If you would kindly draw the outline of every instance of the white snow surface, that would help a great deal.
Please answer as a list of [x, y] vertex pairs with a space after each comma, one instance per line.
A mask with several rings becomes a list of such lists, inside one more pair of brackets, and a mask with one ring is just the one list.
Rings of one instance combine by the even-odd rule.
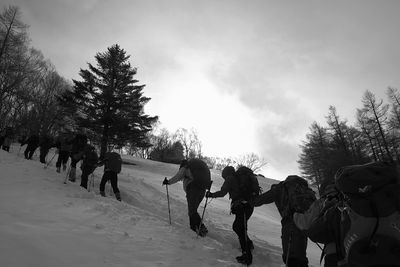
[[[208, 237], [198, 237], [189, 228], [185, 195], [181, 183], [169, 186], [170, 207], [172, 224], [169, 223], [166, 187], [161, 185], [163, 179], [175, 175], [179, 165], [167, 164], [123, 155], [124, 160], [132, 163], [123, 165], [122, 172], [118, 175], [122, 202], [117, 201], [110, 191], [110, 184], [105, 185], [107, 197], [100, 197], [98, 188], [103, 169], [99, 168], [94, 172], [95, 188], [89, 192], [79, 186], [80, 171], [77, 167], [77, 182], [63, 184], [67, 172], [55, 173], [55, 159], [47, 168], [39, 162], [36, 154], [32, 160], [23, 159], [23, 148], [16, 145], [11, 148], [11, 154], [0, 149], [0, 266], [9, 267], [31, 267], [127, 266], [245, 266], [236, 262], [235, 257], [241, 254], [237, 237], [231, 228], [234, 216], [229, 214], [229, 196], [212, 200], [207, 206], [204, 217], [205, 223], [209, 230]], [[280, 218], [275, 205], [271, 204], [256, 208], [249, 222], [249, 235], [253, 240], [255, 247], [252, 266], [284, 266], [281, 259]], [[308, 254], [311, 266], [319, 266], [320, 251], [313, 243], [309, 241]], [[212, 170], [213, 192], [219, 189], [223, 182], [219, 172]], [[274, 180], [260, 179], [260, 184], [264, 191], [269, 189]], [[205, 203], [204, 199], [199, 208], [200, 216]], [[53, 156], [54, 150], [49, 152], [48, 159]]]

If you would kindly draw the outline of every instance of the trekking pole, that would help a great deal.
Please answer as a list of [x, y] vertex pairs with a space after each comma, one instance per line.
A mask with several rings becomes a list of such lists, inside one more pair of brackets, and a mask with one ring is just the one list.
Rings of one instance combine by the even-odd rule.
[[92, 173], [89, 181], [88, 188], [88, 192], [90, 192], [90, 187], [92, 186], [94, 190], [95, 185], [94, 182], [94, 173]]
[[56, 155], [56, 151], [50, 160], [47, 164], [45, 164], [44, 168], [47, 169], [47, 168], [51, 163], [55, 157]]
[[64, 182], [64, 184], [67, 184], [68, 177], [70, 173], [71, 169], [71, 166], [69, 166], [68, 170], [67, 170]]
[[[206, 199], [202, 214], [201, 218], [200, 223], [197, 229], [197, 237], [199, 236], [201, 225], [203, 224], [204, 216], [208, 201], [208, 197], [206, 195]], [[210, 191], [213, 180], [212, 182], [211, 180], [208, 188], [207, 191]]]
[[111, 197], [112, 191], [111, 180], [108, 180], [109, 188], [109, 194]]
[[[167, 199], [168, 207], [169, 223], [171, 226], [171, 221], [170, 206], [169, 195], [168, 188], [168, 184], [166, 184]], [[167, 179], [167, 177], [164, 178]]]

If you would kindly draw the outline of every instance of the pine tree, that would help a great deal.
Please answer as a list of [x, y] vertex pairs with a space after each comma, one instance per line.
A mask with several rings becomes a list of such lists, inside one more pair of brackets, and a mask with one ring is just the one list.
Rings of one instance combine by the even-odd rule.
[[61, 97], [61, 101], [64, 107], [74, 111], [77, 122], [80, 127], [85, 128], [94, 133], [101, 146], [100, 155], [103, 156], [107, 149], [108, 145], [120, 147], [128, 143], [140, 147], [147, 147], [149, 143], [146, 137], [146, 133], [152, 129], [152, 125], [158, 120], [157, 116], [152, 117], [144, 113], [144, 105], [151, 99], [142, 95], [145, 85], [138, 85], [138, 80], [134, 79], [137, 69], [131, 67], [129, 61], [130, 56], [117, 44], [110, 47], [104, 53], [97, 53], [95, 57], [97, 65], [88, 64], [89, 69], [80, 69], [80, 74], [82, 81], [73, 80], [74, 84], [74, 89]]

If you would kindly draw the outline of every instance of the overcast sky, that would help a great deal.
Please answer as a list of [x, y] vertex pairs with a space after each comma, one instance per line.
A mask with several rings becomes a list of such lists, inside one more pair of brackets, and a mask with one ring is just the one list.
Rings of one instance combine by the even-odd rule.
[[87, 68], [87, 62], [94, 63], [95, 53], [104, 51], [113, 44], [119, 44], [131, 57], [131, 64], [138, 68], [137, 80], [146, 85], [144, 94], [152, 99], [146, 106], [146, 112], [151, 115], [158, 115], [162, 126], [173, 132], [179, 127], [196, 129], [203, 144], [203, 154], [210, 156], [233, 156], [254, 152], [269, 162], [262, 174], [272, 178], [283, 179], [289, 174], [299, 173], [297, 161], [300, 151], [299, 147], [314, 120], [324, 125], [329, 105], [335, 106], [339, 115], [353, 123], [356, 108], [361, 107], [361, 97], [368, 88], [380, 98], [385, 98], [385, 91], [388, 86], [400, 88], [400, 58], [399, 49], [400, 1], [305, 1], [258, 1], [210, 0], [204, 1], [98, 0], [2, 0], [3, 5], [10, 4], [20, 6], [22, 13], [22, 20], [30, 26], [29, 31], [33, 46], [41, 51], [55, 66], [60, 75], [68, 79], [79, 79], [78, 73], [80, 68]]

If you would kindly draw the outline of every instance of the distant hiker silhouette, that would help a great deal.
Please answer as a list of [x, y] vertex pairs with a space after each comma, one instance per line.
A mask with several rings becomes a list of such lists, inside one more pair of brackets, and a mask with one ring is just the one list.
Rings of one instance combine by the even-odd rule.
[[105, 186], [108, 180], [109, 181], [110, 181], [115, 196], [117, 200], [121, 201], [121, 196], [120, 191], [118, 187], [118, 175], [121, 171], [122, 164], [122, 160], [120, 154], [116, 152], [111, 152], [111, 151], [105, 153], [104, 158], [99, 161], [98, 166], [100, 166], [104, 165], [104, 173], [101, 180], [100, 185], [100, 192], [101, 196], [105, 197]]

